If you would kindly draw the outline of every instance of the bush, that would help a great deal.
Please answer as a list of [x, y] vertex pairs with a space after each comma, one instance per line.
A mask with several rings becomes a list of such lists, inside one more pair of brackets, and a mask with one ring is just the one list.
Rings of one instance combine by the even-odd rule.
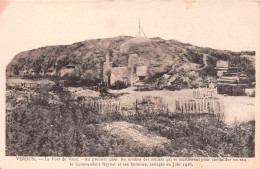
[[130, 86], [121, 81], [117, 81], [112, 85], [109, 87], [112, 89], [118, 90], [123, 89], [128, 87]]

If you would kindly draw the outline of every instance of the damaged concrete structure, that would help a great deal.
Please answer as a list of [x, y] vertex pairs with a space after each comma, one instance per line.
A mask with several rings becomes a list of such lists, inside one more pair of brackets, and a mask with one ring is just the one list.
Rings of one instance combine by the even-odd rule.
[[109, 54], [106, 55], [106, 60], [103, 65], [103, 69], [102, 78], [103, 82], [107, 84], [108, 86], [113, 85], [118, 81], [125, 83], [125, 85], [130, 86], [134, 85], [136, 82], [145, 80], [148, 76], [148, 66], [147, 66], [144, 61], [143, 63], [141, 58], [136, 54], [129, 55], [128, 61], [128, 65], [127, 66], [115, 67], [112, 66], [112, 62], [110, 62]]

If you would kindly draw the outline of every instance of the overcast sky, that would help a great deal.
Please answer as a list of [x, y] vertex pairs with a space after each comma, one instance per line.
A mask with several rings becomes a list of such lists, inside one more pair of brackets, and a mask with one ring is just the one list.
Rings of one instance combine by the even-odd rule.
[[259, 35], [260, 23], [259, 4], [256, 2], [243, 2], [239, 1], [221, 2], [214, 1], [208, 2], [203, 1], [189, 2], [182, 2], [178, 1], [172, 2], [128, 2], [123, 2], [12, 2], [8, 3], [0, 2], [0, 56], [10, 59], [16, 54], [22, 51], [49, 45], [56, 45], [69, 44], [90, 39], [112, 37], [124, 35], [129, 36], [135, 36], [138, 31], [138, 19], [140, 18], [142, 27], [147, 37], [160, 37], [164, 39], [175, 39], [185, 43], [189, 43], [198, 46], [238, 51], [245, 50], [255, 50], [259, 44]]

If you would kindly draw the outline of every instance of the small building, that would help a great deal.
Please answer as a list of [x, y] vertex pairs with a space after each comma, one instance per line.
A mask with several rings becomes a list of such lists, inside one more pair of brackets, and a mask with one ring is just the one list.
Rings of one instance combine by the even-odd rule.
[[216, 62], [216, 67], [215, 68], [217, 71], [217, 77], [220, 77], [224, 75], [224, 73], [226, 73], [228, 71], [229, 67], [229, 62], [227, 61], [220, 60]]
[[229, 66], [229, 62], [228, 61], [220, 60], [216, 62], [216, 68], [220, 68], [227, 69]]

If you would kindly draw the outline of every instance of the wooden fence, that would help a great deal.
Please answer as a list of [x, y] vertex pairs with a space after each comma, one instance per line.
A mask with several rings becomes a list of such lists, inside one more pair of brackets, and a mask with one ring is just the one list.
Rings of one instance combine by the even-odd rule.
[[209, 89], [210, 88], [205, 88], [203, 89], [194, 89], [193, 92], [193, 98], [196, 99], [200, 99], [215, 98], [217, 95], [217, 88]]
[[121, 114], [121, 115], [128, 116], [134, 115], [138, 113], [158, 114], [163, 113], [167, 113], [168, 111], [168, 105], [165, 103], [157, 104], [153, 103], [145, 102], [142, 100], [135, 99], [137, 100], [133, 103], [121, 104], [120, 101], [108, 100], [96, 100], [88, 98], [83, 97], [79, 104], [81, 104], [86, 107], [90, 108], [102, 114], [107, 113], [117, 112]]
[[84, 98], [81, 102], [82, 105], [92, 109], [102, 114], [109, 113], [117, 112], [125, 116], [130, 116], [138, 113], [153, 114], [176, 114], [180, 113], [187, 114], [201, 114], [205, 113], [210, 114], [219, 114], [220, 112], [220, 105], [218, 101], [219, 100], [209, 99], [202, 99], [188, 100], [184, 101], [180, 100], [175, 101], [176, 108], [174, 112], [169, 112], [168, 108], [168, 104], [164, 103], [160, 105], [144, 104], [141, 103], [136, 100], [136, 103], [130, 104], [122, 104], [118, 101], [106, 100], [100, 100], [86, 99]]
[[219, 114], [220, 106], [218, 101], [217, 100], [209, 99], [196, 99], [196, 100], [178, 101], [176, 101], [176, 113], [192, 113], [196, 114], [201, 113], [218, 114]]
[[122, 109], [119, 101], [103, 100], [96, 100], [83, 98], [83, 100], [81, 102], [82, 105], [92, 109], [98, 112], [99, 113], [103, 114], [106, 113], [118, 112], [122, 113], [121, 112]]

